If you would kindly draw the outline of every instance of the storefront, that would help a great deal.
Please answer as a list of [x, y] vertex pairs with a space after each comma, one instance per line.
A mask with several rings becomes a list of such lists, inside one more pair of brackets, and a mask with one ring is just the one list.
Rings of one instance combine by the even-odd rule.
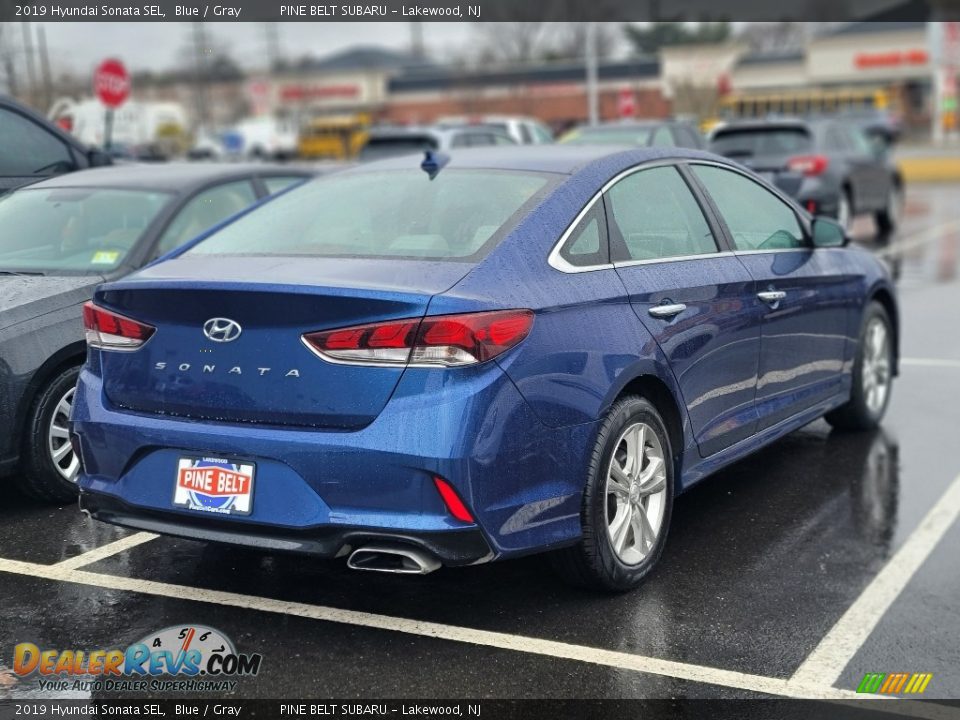
[[722, 104], [732, 115], [761, 115], [765, 113], [802, 113], [806, 111], [834, 111], [870, 107], [891, 112], [899, 117], [905, 129], [919, 131], [929, 129], [933, 70], [926, 22], [871, 22], [851, 24], [810, 40], [804, 51], [771, 55], [752, 55], [746, 52], [739, 57], [729, 76], [729, 91]]

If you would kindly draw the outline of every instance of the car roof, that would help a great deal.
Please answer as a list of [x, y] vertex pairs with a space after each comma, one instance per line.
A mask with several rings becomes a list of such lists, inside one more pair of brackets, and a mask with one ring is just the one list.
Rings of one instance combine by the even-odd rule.
[[6, 95], [0, 94], [0, 106], [18, 113], [28, 118], [42, 127], [63, 142], [80, 152], [85, 153], [91, 150], [87, 145], [71, 134], [65, 131], [39, 113]]
[[601, 130], [606, 131], [614, 131], [621, 130], [628, 132], [640, 129], [644, 129], [666, 125], [674, 124], [673, 121], [665, 120], [647, 120], [645, 121], [629, 121], [625, 122], [615, 121], [599, 123], [595, 125], [583, 124], [576, 126], [574, 129], [578, 131]]
[[374, 128], [369, 131], [369, 139], [417, 137], [429, 136], [439, 139], [448, 139], [460, 134], [478, 131], [496, 132], [503, 133], [497, 128], [493, 128], [486, 124], [470, 124], [442, 126], [427, 126]]
[[[446, 168], [506, 170], [551, 173], [572, 175], [592, 165], [604, 165], [629, 167], [643, 162], [664, 159], [707, 159], [737, 166], [727, 159], [707, 152], [685, 148], [671, 147], [638, 148], [629, 146], [559, 145], [517, 145], [459, 149], [449, 153], [450, 160]], [[419, 155], [408, 155], [373, 162], [344, 171], [348, 173], [418, 168], [423, 157]]]
[[187, 194], [198, 188], [220, 180], [240, 179], [256, 175], [281, 175], [311, 177], [317, 173], [303, 167], [258, 163], [131, 163], [88, 169], [54, 177], [31, 184], [29, 188], [130, 188]]

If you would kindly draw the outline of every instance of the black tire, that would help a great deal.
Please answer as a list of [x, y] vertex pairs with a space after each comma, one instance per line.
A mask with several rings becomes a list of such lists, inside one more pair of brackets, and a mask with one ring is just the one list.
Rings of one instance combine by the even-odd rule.
[[[849, 233], [853, 225], [855, 211], [854, 211], [852, 194], [849, 188], [844, 187], [841, 191], [838, 201], [838, 205], [836, 218], [838, 222], [843, 228], [846, 233]], [[844, 213], [841, 209], [842, 204], [846, 206], [846, 218], [843, 217]]]
[[[827, 414], [825, 418], [832, 426], [840, 430], [853, 431], [871, 430], [879, 426], [889, 403], [892, 387], [892, 375], [895, 337], [890, 319], [883, 305], [876, 301], [870, 301], [863, 314], [857, 349], [852, 372], [852, 385], [850, 398], [847, 403]], [[867, 330], [875, 320], [884, 324], [888, 341], [886, 345], [888, 387], [882, 403], [879, 407], [871, 408], [867, 401], [867, 396], [864, 385], [864, 367], [867, 350]]]
[[[552, 566], [566, 581], [578, 586], [606, 592], [624, 592], [638, 587], [655, 566], [663, 551], [670, 525], [674, 494], [674, 464], [672, 450], [666, 427], [656, 408], [649, 401], [637, 396], [628, 396], [618, 400], [610, 409], [601, 425], [589, 464], [581, 511], [582, 538], [578, 544], [556, 551], [549, 556]], [[662, 520], [655, 540], [646, 555], [638, 564], [628, 565], [620, 559], [614, 549], [608, 533], [606, 508], [608, 500], [606, 484], [607, 475], [617, 443], [625, 429], [637, 422], [644, 423], [654, 430], [663, 452], [666, 479]]]
[[40, 392], [34, 402], [28, 417], [21, 470], [15, 479], [19, 487], [26, 495], [41, 501], [62, 504], [75, 501], [78, 493], [77, 484], [66, 480], [58, 470], [48, 448], [48, 434], [51, 422], [60, 402], [76, 385], [80, 368], [73, 366], [56, 375]]
[[902, 211], [902, 206], [904, 201], [902, 189], [899, 184], [894, 182], [891, 186], [891, 190], [888, 197], [886, 206], [875, 214], [875, 221], [879, 232], [885, 234], [889, 234], [897, 228]]

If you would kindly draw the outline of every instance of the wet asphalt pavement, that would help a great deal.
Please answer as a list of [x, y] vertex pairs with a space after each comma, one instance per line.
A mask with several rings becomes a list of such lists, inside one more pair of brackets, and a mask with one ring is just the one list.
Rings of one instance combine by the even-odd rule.
[[[960, 494], [941, 500], [960, 476], [957, 448], [960, 424], [960, 189], [944, 185], [910, 188], [905, 225], [896, 238], [876, 240], [869, 220], [857, 223], [858, 241], [896, 260], [900, 278], [904, 360], [882, 431], [844, 436], [818, 421], [704, 482], [678, 500], [666, 551], [658, 569], [639, 591], [611, 598], [568, 588], [536, 557], [478, 567], [443, 570], [422, 578], [349, 572], [344, 565], [160, 537], [54, 576], [36, 567], [53, 565], [134, 534], [86, 520], [74, 507], [46, 507], [7, 493], [0, 511], [0, 698], [66, 697], [68, 693], [41, 690], [35, 678], [10, 683], [8, 672], [15, 644], [27, 641], [52, 649], [122, 647], [166, 626], [198, 624], [218, 628], [242, 650], [264, 655], [260, 674], [240, 680], [230, 697], [592, 697], [753, 697], [776, 693], [809, 659], [848, 611], [884, 591], [874, 579], [905, 563], [904, 585], [858, 638], [846, 640], [832, 674], [814, 675], [815, 685], [854, 691], [865, 672], [933, 672], [925, 697], [960, 698], [960, 526], [955, 520]], [[928, 555], [916, 555], [916, 545], [930, 534], [921, 522], [932, 508], [948, 519], [943, 537], [935, 537]], [[14, 573], [2, 560], [23, 561]]]

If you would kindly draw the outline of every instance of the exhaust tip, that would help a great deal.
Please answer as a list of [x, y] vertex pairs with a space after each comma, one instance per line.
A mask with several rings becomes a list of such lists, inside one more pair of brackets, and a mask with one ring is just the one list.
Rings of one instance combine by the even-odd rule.
[[369, 545], [354, 550], [348, 559], [347, 566], [352, 569], [401, 574], [409, 574], [424, 575], [441, 568], [441, 563], [437, 558], [417, 548], [411, 547]]

